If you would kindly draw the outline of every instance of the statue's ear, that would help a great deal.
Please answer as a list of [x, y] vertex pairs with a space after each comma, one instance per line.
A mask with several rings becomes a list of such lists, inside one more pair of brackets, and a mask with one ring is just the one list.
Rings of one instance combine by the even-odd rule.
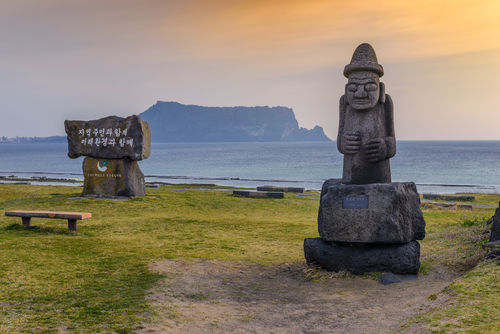
[[343, 94], [341, 98], [341, 103], [342, 105], [346, 105], [348, 104], [346, 96], [347, 96], [347, 84], [345, 84], [344, 96]]
[[340, 99], [340, 106], [345, 106], [347, 104], [347, 100], [345, 95], [342, 95]]
[[380, 82], [379, 85], [379, 93], [380, 91], [379, 99], [379, 103], [384, 104], [386, 99], [385, 88], [385, 84], [382, 82]]

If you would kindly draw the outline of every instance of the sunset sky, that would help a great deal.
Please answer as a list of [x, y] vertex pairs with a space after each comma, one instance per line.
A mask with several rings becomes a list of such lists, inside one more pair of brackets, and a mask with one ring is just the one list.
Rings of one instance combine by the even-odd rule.
[[127, 116], [140, 113], [159, 100], [210, 106], [260, 105], [293, 107], [300, 126], [309, 128], [320, 124], [331, 138], [335, 138], [338, 124], [338, 100], [343, 93], [346, 80], [341, 74], [357, 45], [363, 42], [372, 44], [386, 73], [382, 79], [394, 101], [397, 139], [500, 139], [500, 0], [388, 1], [286, 0], [119, 0], [0, 0], [0, 136], [37, 136], [64, 135], [64, 119], [94, 119], [111, 115]]

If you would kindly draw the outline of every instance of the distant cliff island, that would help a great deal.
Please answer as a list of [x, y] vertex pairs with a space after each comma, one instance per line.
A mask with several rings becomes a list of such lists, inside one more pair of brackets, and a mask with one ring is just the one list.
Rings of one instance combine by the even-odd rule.
[[62, 136], [40, 137], [16, 137], [10, 138], [3, 136], [4, 137], [0, 137], [0, 144], [2, 143], [19, 144], [40, 143], [58, 143], [67, 142], [67, 138], [66, 136]]
[[[159, 101], [138, 116], [150, 124], [152, 142], [253, 142], [276, 141], [330, 141], [320, 126], [316, 126], [310, 130], [299, 127], [292, 109], [280, 106], [274, 107], [263, 106], [247, 107], [240, 106], [234, 107], [208, 107], [193, 105], [186, 105], [175, 102], [167, 102]], [[0, 143], [42, 143], [67, 142], [66, 136], [54, 136], [50, 137], [20, 137], [12, 138], [0, 137]]]
[[322, 127], [316, 126], [311, 130], [299, 127], [292, 108], [283, 107], [269, 107], [265, 106], [247, 107], [240, 106], [234, 107], [208, 107], [193, 105], [186, 105], [175, 102], [167, 102], [159, 101], [138, 116], [150, 124], [152, 142], [247, 142], [256, 141], [260, 142], [267, 141], [331, 141], [325, 134]]

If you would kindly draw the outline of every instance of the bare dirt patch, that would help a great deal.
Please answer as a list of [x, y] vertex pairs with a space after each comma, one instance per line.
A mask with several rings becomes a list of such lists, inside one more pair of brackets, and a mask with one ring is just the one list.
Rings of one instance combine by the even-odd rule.
[[[330, 276], [322, 273], [323, 279], [313, 281], [309, 279], [307, 265], [298, 263], [274, 266], [216, 261], [157, 261], [150, 264], [150, 269], [168, 276], [148, 294], [148, 301], [156, 313], [152, 322], [143, 324], [139, 333], [380, 333], [397, 331], [409, 318], [442, 304], [444, 300], [434, 296], [456, 277], [453, 273], [434, 271], [427, 275], [420, 275], [418, 279], [385, 286], [373, 278]], [[412, 333], [423, 330], [414, 327]]]

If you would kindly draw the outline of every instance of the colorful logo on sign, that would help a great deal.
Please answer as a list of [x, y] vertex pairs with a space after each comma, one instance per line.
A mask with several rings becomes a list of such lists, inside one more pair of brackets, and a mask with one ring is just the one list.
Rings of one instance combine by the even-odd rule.
[[104, 160], [106, 161], [102, 162], [102, 166], [98, 160], [97, 165], [97, 169], [101, 172], [105, 172], [107, 169], [106, 165], [110, 162], [108, 160]]

